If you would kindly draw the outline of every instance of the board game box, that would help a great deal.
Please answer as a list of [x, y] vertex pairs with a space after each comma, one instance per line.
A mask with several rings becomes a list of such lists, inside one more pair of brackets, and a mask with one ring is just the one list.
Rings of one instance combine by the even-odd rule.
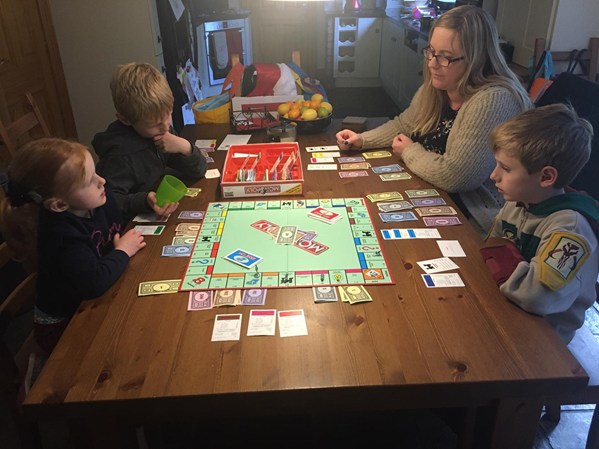
[[286, 142], [284, 143], [275, 143], [231, 145], [225, 160], [221, 183], [222, 194], [224, 198], [294, 195], [301, 195], [303, 191], [304, 180], [298, 142]]
[[390, 273], [364, 198], [331, 199], [261, 199], [210, 203], [198, 234], [186, 272], [179, 287], [179, 291], [221, 289], [305, 287], [329, 285], [370, 285], [394, 283]]

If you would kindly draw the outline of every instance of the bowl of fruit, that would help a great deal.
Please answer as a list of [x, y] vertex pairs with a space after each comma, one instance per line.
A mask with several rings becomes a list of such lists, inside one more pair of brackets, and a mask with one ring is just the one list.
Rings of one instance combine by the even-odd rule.
[[319, 132], [326, 128], [331, 123], [333, 106], [325, 100], [321, 94], [313, 94], [310, 100], [299, 99], [294, 102], [288, 102], [280, 104], [277, 109], [281, 123], [291, 123], [297, 126], [297, 133], [302, 134], [314, 133]]

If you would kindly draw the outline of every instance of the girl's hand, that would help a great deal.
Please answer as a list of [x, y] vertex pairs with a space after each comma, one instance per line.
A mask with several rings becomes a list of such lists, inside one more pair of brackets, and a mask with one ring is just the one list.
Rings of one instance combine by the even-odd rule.
[[156, 199], [156, 192], [149, 192], [147, 196], [147, 201], [150, 206], [157, 216], [157, 218], [167, 218], [178, 208], [179, 204], [178, 202], [171, 203], [167, 203], [162, 206], [158, 206]]
[[121, 237], [118, 233], [114, 235], [113, 243], [116, 250], [117, 249], [123, 251], [131, 258], [141, 249], [147, 245], [142, 234], [134, 229], [131, 229]]

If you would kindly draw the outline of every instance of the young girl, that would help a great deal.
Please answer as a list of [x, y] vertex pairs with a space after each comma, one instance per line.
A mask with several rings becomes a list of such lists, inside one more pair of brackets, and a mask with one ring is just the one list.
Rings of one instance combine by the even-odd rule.
[[124, 226], [114, 197], [105, 190], [105, 180], [96, 174], [93, 158], [87, 148], [78, 143], [55, 138], [44, 138], [27, 143], [16, 154], [8, 170], [7, 198], [1, 208], [4, 238], [23, 257], [32, 248], [27, 242], [37, 241], [38, 274], [36, 303], [34, 311], [34, 332], [40, 347], [50, 353], [82, 300], [98, 297], [114, 284], [124, 271], [130, 258], [146, 245], [139, 231], [131, 230], [121, 236]]

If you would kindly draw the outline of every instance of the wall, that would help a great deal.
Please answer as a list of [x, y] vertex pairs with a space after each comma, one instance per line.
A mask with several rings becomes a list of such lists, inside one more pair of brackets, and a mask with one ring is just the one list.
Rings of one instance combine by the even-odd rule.
[[76, 0], [50, 0], [53, 20], [79, 139], [83, 144], [90, 145], [94, 134], [104, 129], [115, 118], [109, 87], [109, 82], [116, 65], [134, 61], [156, 63], [151, 17], [148, 0]]

